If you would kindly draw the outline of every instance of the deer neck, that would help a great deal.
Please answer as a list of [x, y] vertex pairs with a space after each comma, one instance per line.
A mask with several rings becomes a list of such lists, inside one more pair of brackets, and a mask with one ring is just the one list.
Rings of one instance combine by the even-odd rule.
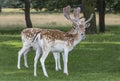
[[73, 28], [74, 29], [72, 29], [66, 33], [68, 33], [72, 35], [73, 36], [69, 39], [69, 43], [71, 44], [68, 44], [71, 51], [82, 39], [82, 38], [78, 30]]
[[76, 34], [77, 33], [75, 29], [73, 27], [71, 30], [66, 33], [71, 34]]

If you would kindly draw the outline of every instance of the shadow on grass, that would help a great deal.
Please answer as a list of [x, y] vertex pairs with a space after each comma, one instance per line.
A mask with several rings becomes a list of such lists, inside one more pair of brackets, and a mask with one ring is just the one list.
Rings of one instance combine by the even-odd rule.
[[[14, 26], [8, 26], [0, 28], [0, 34], [20, 34], [21, 32], [25, 27], [26, 26], [16, 25]], [[37, 26], [37, 28], [51, 29], [58, 29], [62, 31], [67, 31], [71, 29], [71, 26], [63, 26], [49, 25], [39, 25], [41, 26]], [[106, 32], [112, 32], [110, 33], [120, 34], [120, 32], [117, 30], [120, 30], [120, 26], [116, 25], [109, 25], [107, 26], [106, 27]]]
[[18, 25], [12, 25], [8, 26], [0, 26], [0, 34], [20, 34], [21, 32], [25, 27], [26, 26]]
[[[19, 26], [14, 25], [16, 26], [9, 26], [0, 28], [0, 34], [21, 34], [21, 31], [26, 28], [23, 26], [17, 25]], [[43, 26], [45, 25], [40, 25], [42, 26], [37, 26], [37, 28], [50, 29], [57, 29], [62, 31], [66, 31], [70, 30], [71, 27], [67, 26], [62, 26], [61, 28], [61, 26], [47, 25]]]

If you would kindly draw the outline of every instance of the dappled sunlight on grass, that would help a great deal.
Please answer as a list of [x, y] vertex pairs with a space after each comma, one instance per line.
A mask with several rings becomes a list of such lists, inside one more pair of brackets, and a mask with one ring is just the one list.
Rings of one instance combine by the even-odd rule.
[[[15, 71], [7, 71], [2, 73], [5, 75], [11, 75], [20, 73], [21, 74], [22, 73], [23, 74], [27, 72], [24, 70], [17, 70]], [[17, 68], [16, 67], [16, 69], [17, 69]]]
[[14, 41], [5, 41], [0, 43], [2, 45], [6, 45], [11, 46], [16, 48], [21, 47], [22, 47], [22, 42]]
[[108, 41], [98, 42], [92, 41], [94, 42], [81, 42], [81, 44], [118, 44], [119, 46], [120, 42], [110, 42]]

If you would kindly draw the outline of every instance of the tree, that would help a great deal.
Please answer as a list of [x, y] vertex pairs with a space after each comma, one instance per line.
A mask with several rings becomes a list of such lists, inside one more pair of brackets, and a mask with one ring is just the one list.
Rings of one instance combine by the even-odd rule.
[[2, 12], [2, 8], [3, 0], [0, 0], [0, 12]]
[[25, 15], [26, 25], [28, 28], [32, 28], [32, 23], [30, 17], [30, 4], [29, 0], [24, 0], [25, 6]]
[[105, 0], [97, 0], [98, 6], [99, 18], [99, 32], [105, 32]]
[[2, 6], [0, 4], [0, 14], [2, 11]]
[[[82, 0], [82, 2], [83, 12], [86, 19], [88, 19], [90, 17], [91, 13], [95, 14], [94, 7], [94, 0]], [[91, 26], [87, 29], [87, 33], [91, 33], [92, 34], [97, 32], [96, 21], [96, 16], [94, 14], [94, 16], [90, 23], [91, 23]]]

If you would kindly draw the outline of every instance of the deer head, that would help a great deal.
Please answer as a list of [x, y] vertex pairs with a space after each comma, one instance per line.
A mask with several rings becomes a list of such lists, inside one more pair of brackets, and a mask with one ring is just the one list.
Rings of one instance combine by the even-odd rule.
[[68, 21], [69, 19], [70, 23], [71, 21], [73, 25], [73, 29], [77, 31], [76, 32], [80, 33], [81, 35], [81, 37], [82, 35], [84, 40], [85, 36], [85, 28], [88, 28], [90, 25], [90, 23], [89, 23], [93, 17], [93, 15], [92, 13], [88, 20], [84, 20], [86, 19], [83, 17], [80, 18], [79, 15], [81, 10], [80, 7], [74, 8], [74, 13], [73, 11], [74, 15], [74, 16], [73, 20], [70, 16], [70, 6], [66, 6], [68, 7], [63, 8], [63, 11], [64, 15]]

